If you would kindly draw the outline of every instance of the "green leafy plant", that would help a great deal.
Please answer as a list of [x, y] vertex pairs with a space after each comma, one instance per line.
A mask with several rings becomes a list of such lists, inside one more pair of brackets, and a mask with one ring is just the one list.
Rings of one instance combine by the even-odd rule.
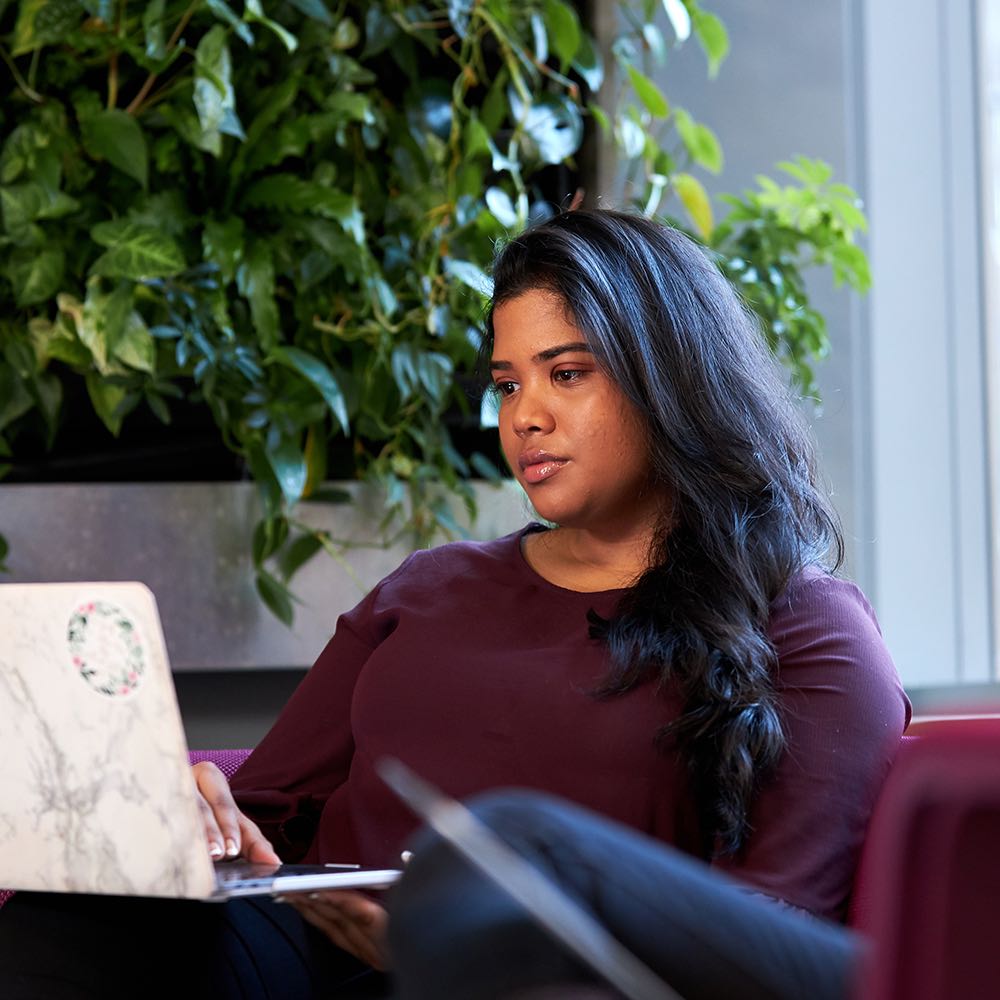
[[[331, 443], [348, 442], [349, 475], [378, 482], [386, 493], [385, 540], [410, 532], [418, 544], [459, 529], [441, 487], [474, 508], [469, 476], [500, 477], [487, 455], [458, 452], [448, 422], [479, 423], [479, 406], [467, 391], [495, 243], [553, 208], [553, 167], [575, 164], [586, 135], [612, 141], [629, 172], [628, 199], [649, 213], [666, 212], [718, 251], [721, 266], [740, 283], [770, 342], [805, 390], [814, 389], [811, 362], [828, 349], [822, 318], [809, 307], [801, 270], [820, 264], [861, 290], [868, 284], [865, 257], [852, 240], [865, 221], [852, 190], [832, 183], [825, 165], [804, 159], [786, 165], [787, 187], [761, 177], [759, 189], [732, 200], [718, 225], [697, 171], [721, 171], [723, 150], [713, 132], [670, 103], [652, 77], [670, 47], [696, 37], [714, 75], [729, 47], [724, 26], [696, 0], [621, 0], [623, 31], [615, 41], [604, 105], [595, 101], [605, 76], [597, 44], [566, 0], [456, 0], [434, 3], [301, 0], [234, 7], [221, 0], [25, 0], [0, 4], [0, 276], [0, 476], [9, 470], [24, 439], [55, 441], [69, 385], [83, 383], [94, 411], [113, 435], [139, 406], [169, 423], [175, 399], [208, 408], [224, 443], [241, 457], [260, 489], [263, 514], [251, 540], [257, 587], [266, 604], [287, 623], [294, 612], [288, 580], [318, 550], [339, 554], [349, 543], [310, 528], [294, 515], [301, 500], [342, 502], [346, 494], [325, 487]], [[655, 16], [665, 10], [668, 41]]]

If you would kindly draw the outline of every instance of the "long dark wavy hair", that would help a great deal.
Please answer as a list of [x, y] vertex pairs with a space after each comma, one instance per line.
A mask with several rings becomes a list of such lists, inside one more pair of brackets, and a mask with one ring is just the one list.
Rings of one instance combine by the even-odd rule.
[[608, 644], [611, 666], [596, 693], [608, 698], [652, 678], [680, 692], [682, 714], [655, 734], [659, 746], [679, 750], [692, 773], [707, 853], [737, 853], [749, 832], [749, 811], [755, 792], [781, 756], [786, 744], [775, 693], [776, 654], [767, 634], [770, 606], [803, 567], [818, 562], [833, 570], [842, 560], [843, 542], [836, 517], [817, 485], [813, 446], [799, 412], [751, 313], [705, 252], [681, 232], [641, 217], [606, 210], [565, 212], [508, 242], [493, 264], [494, 289], [481, 356], [487, 368], [493, 344], [493, 310], [526, 291], [544, 289], [559, 295], [600, 365], [636, 407], [646, 424], [654, 475], [670, 499], [659, 519], [649, 568], [621, 597], [609, 621], [590, 611], [590, 634]]

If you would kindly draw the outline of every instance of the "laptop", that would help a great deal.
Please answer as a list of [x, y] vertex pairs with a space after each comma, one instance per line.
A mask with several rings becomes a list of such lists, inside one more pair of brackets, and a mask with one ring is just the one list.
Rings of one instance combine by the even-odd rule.
[[556, 940], [629, 1000], [683, 1000], [679, 994], [615, 938], [589, 913], [544, 873], [519, 854], [462, 804], [418, 776], [398, 759], [386, 757], [376, 762], [376, 769], [383, 781], [433, 830], [470, 864], [523, 907], [534, 920]]
[[233, 862], [213, 863], [209, 856], [155, 597], [144, 584], [131, 582], [0, 584], [0, 887], [13, 889], [220, 900], [247, 895], [276, 894], [334, 888], [380, 888], [392, 884], [402, 873], [393, 869], [366, 869], [353, 865], [275, 866]]

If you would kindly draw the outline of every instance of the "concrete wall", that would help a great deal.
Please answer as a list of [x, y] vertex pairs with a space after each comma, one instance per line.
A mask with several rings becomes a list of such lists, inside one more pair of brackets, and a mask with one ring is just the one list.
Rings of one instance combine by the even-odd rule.
[[[11, 540], [10, 581], [139, 580], [151, 588], [157, 598], [174, 672], [305, 668], [311, 664], [332, 634], [337, 616], [355, 605], [372, 586], [398, 566], [411, 549], [404, 542], [386, 549], [379, 544], [380, 497], [374, 489], [348, 483], [356, 502], [343, 505], [302, 504], [297, 514], [302, 520], [352, 544], [339, 562], [320, 553], [293, 578], [292, 588], [300, 598], [293, 628], [284, 627], [263, 605], [255, 592], [249, 546], [252, 529], [259, 515], [255, 488], [249, 483], [174, 483], [162, 484], [0, 485], [0, 530]], [[477, 538], [499, 537], [529, 520], [527, 501], [518, 487], [511, 482], [499, 488], [483, 484], [477, 487], [480, 515], [470, 533]], [[455, 520], [469, 524], [459, 504], [454, 505]]]

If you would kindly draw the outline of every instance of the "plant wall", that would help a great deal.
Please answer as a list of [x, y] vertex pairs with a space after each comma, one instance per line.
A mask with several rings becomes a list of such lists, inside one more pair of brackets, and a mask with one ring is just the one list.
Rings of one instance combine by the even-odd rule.
[[583, 139], [612, 142], [629, 171], [629, 198], [641, 211], [669, 216], [719, 252], [719, 261], [761, 316], [764, 334], [805, 392], [814, 391], [811, 363], [828, 349], [823, 320], [809, 305], [801, 272], [819, 264], [860, 290], [867, 286], [866, 262], [853, 237], [865, 223], [853, 191], [832, 181], [826, 165], [804, 159], [782, 165], [783, 183], [760, 177], [758, 189], [730, 199], [718, 220], [698, 176], [723, 168], [718, 138], [656, 87], [650, 72], [677, 44], [700, 44], [713, 76], [729, 46], [723, 24], [696, 0], [621, 0], [621, 31], [603, 60], [577, 9], [565, 0], [448, 0], [444, 3], [289, 0], [283, 3], [155, 0], [0, 0], [0, 464], [8, 472], [26, 441], [56, 440], [68, 391], [82, 383], [93, 409], [113, 436], [138, 408], [167, 423], [179, 399], [208, 408], [223, 442], [241, 457], [260, 490], [263, 515], [251, 543], [259, 594], [283, 621], [293, 617], [289, 578], [313, 554], [350, 544], [308, 528], [294, 517], [302, 500], [338, 502], [345, 495], [324, 488], [330, 442], [348, 441], [352, 475], [385, 487], [385, 540], [410, 531], [418, 544], [458, 529], [440, 487], [474, 505], [468, 477], [500, 475], [488, 456], [456, 450], [444, 415], [480, 416], [469, 378], [495, 244], [525, 224], [568, 203], [574, 190], [551, 191], [574, 174]]

